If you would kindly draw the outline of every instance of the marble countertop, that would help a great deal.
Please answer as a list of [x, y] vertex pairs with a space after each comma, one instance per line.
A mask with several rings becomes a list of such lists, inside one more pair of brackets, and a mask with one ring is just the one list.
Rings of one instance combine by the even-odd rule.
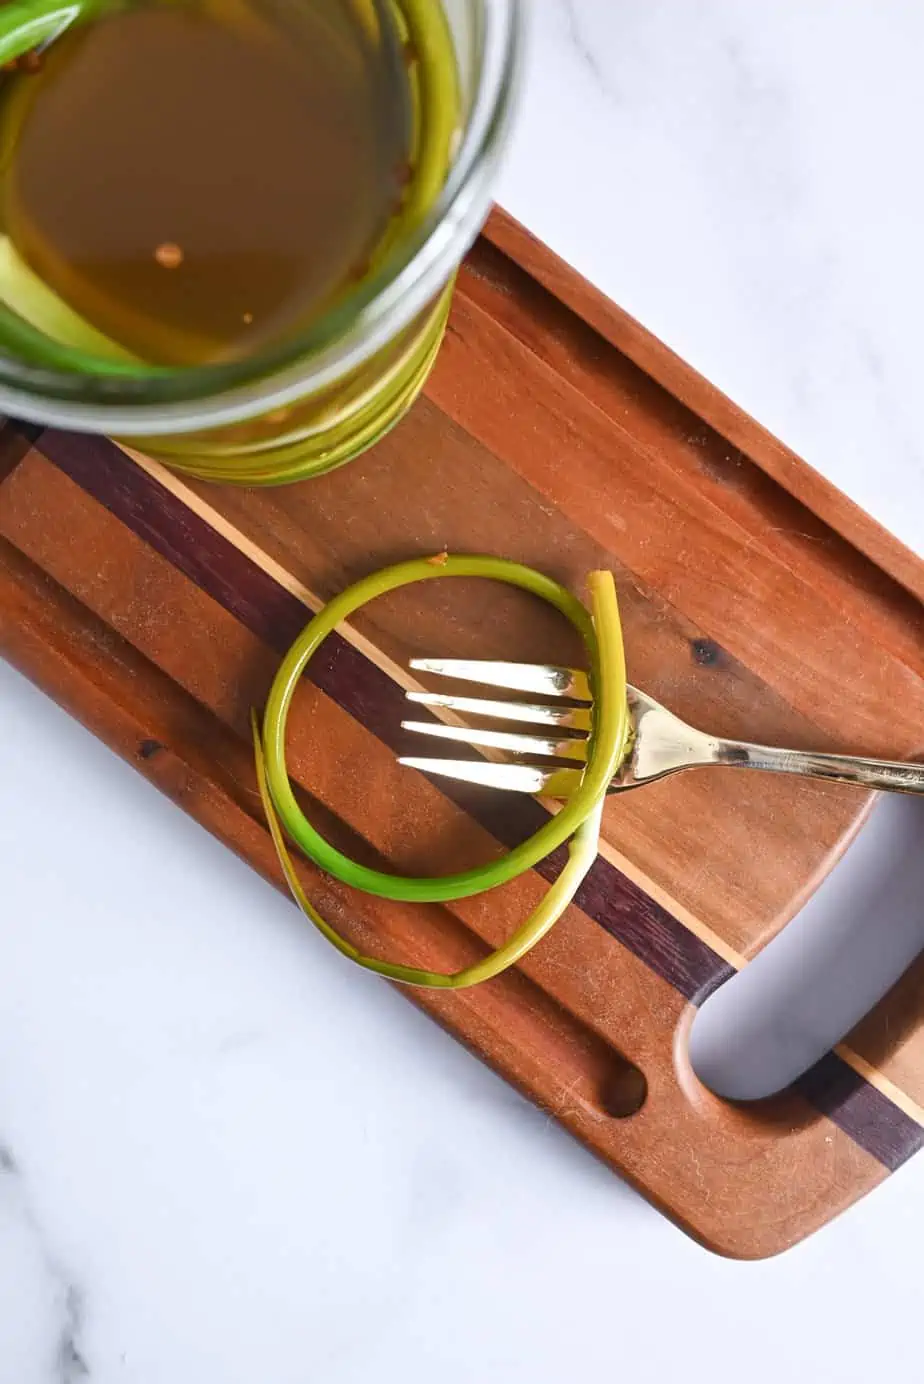
[[502, 202], [553, 248], [916, 551], [924, 554], [924, 425], [918, 405], [924, 277], [921, 270], [924, 186], [918, 174], [922, 101], [919, 64], [924, 45], [924, 9], [905, 0], [775, 0], [764, 5], [731, 0], [532, 0], [532, 51], [522, 119], [500, 192]]
[[[0, 967], [0, 1384], [253, 1384], [548, 1382], [588, 1377], [658, 1382], [682, 1374], [717, 1381], [836, 1377], [849, 1383], [904, 1367], [903, 1324], [917, 1320], [918, 1245], [924, 1225], [924, 1157], [916, 1158], [844, 1219], [782, 1259], [747, 1267], [709, 1258], [387, 987], [352, 971], [310, 935], [287, 904], [13, 672], [0, 664], [0, 857], [4, 861]], [[500, 200], [553, 247], [919, 552], [924, 552], [924, 428], [915, 405], [924, 203], [915, 157], [924, 102], [917, 67], [924, 40], [924, 11], [898, 0], [782, 0], [759, 6], [735, 0], [535, 0], [524, 112], [503, 178]], [[33, 778], [37, 744], [55, 771], [53, 815]]]

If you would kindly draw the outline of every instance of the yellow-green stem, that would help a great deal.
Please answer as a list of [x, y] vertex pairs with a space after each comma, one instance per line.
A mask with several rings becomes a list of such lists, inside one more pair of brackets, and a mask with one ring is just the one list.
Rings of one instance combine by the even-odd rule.
[[[625, 753], [629, 732], [625, 659], [614, 583], [611, 574], [599, 571], [589, 577], [593, 619], [592, 629], [583, 630], [593, 660], [594, 714], [588, 761], [578, 793], [558, 817], [566, 816], [581, 804], [565, 867], [542, 901], [506, 943], [479, 962], [448, 975], [365, 956], [337, 932], [314, 908], [305, 892], [286, 844], [257, 717], [252, 720], [259, 790], [283, 873], [295, 900], [308, 919], [340, 953], [359, 966], [397, 982], [428, 988], [461, 989], [487, 981], [515, 964], [545, 936], [565, 911], [596, 858], [605, 793]], [[263, 732], [273, 736], [277, 751], [284, 740], [286, 714], [295, 683], [317, 643], [315, 636], [306, 638], [325, 612], [314, 620], [281, 672], [281, 690]], [[510, 568], [506, 578], [531, 590], [548, 582], [538, 574], [494, 559], [455, 559], [451, 575], [500, 575], [505, 566]], [[406, 881], [414, 888], [389, 892], [391, 897], [426, 897], [433, 885], [442, 885], [439, 896], [447, 902], [478, 892], [469, 886], [456, 895], [446, 892], [445, 881]], [[389, 571], [396, 586], [415, 579], [431, 579], [440, 573], [429, 568], [415, 577], [416, 564], [407, 564]], [[344, 859], [344, 870], [330, 870], [331, 851], [326, 847], [323, 866], [346, 884], [355, 884], [358, 872], [356, 863]], [[388, 573], [375, 575], [373, 590], [391, 589]], [[350, 592], [333, 604], [340, 610], [352, 603]], [[496, 865], [484, 873], [494, 881]], [[467, 887], [477, 872], [464, 876]], [[557, 598], [553, 602], [561, 609], [568, 605]], [[525, 864], [507, 879], [530, 868]], [[535, 585], [524, 578], [524, 572], [536, 579]], [[286, 774], [285, 786], [292, 797]]]

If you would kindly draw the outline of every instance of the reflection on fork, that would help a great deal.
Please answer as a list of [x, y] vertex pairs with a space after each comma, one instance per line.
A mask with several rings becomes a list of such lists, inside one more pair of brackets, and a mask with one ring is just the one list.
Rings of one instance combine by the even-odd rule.
[[[571, 795], [579, 783], [592, 729], [593, 707], [587, 675], [578, 670], [547, 665], [444, 659], [415, 659], [410, 666], [416, 671], [557, 700], [559, 705], [412, 692], [407, 699], [427, 707], [541, 728], [545, 733], [506, 731], [410, 720], [403, 722], [404, 728], [434, 738], [526, 758], [558, 761], [553, 764], [405, 757], [399, 762], [425, 772], [494, 788], [565, 799]], [[628, 699], [633, 728], [626, 758], [609, 791], [627, 791], [683, 770], [705, 767], [746, 768], [811, 777], [889, 791], [924, 794], [924, 765], [783, 749], [713, 737], [688, 725], [645, 693], [629, 686]]]

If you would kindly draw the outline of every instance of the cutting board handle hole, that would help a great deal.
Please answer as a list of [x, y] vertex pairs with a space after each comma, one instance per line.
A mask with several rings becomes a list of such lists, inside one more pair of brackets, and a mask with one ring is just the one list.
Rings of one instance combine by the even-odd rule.
[[[698, 1078], [716, 1094], [729, 1100], [757, 1100], [777, 1094], [801, 1077], [847, 1036], [901, 978], [924, 948], [924, 798], [882, 797], [852, 845], [803, 909], [747, 968], [727, 982], [705, 1004], [692, 1025], [690, 1057]], [[889, 1020], [872, 1018], [849, 1042], [872, 1067], [879, 1067], [924, 1019], [924, 998], [916, 999], [921, 987], [905, 985], [901, 999], [890, 999]]]
[[609, 1075], [604, 1082], [600, 1094], [600, 1104], [607, 1115], [616, 1119], [626, 1119], [638, 1113], [646, 1102], [648, 1093], [648, 1083], [642, 1071], [629, 1062], [622, 1062], [617, 1070]]

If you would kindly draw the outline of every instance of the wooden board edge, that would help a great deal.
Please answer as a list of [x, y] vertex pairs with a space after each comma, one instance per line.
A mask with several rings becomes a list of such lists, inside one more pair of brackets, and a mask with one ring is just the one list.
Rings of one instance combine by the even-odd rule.
[[682, 402], [760, 467], [767, 475], [894, 580], [924, 602], [924, 561], [891, 533], [636, 320], [617, 305], [501, 207], [494, 208], [484, 229], [486, 238], [668, 392]]

